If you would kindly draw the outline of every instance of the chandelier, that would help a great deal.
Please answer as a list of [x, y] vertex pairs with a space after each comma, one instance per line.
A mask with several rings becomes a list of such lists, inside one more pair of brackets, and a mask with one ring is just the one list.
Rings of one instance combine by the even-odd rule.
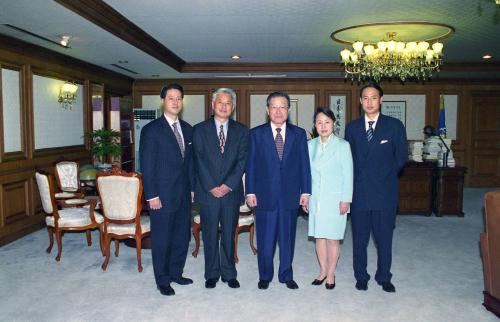
[[65, 82], [65, 83], [61, 85], [58, 97], [58, 101], [61, 105], [62, 108], [67, 109], [72, 109], [72, 104], [76, 101], [77, 95], [78, 86], [76, 84], [68, 82]]
[[[444, 25], [438, 25], [438, 38], [435, 31], [430, 31], [431, 37], [426, 37], [429, 32], [423, 35], [424, 39], [435, 38], [428, 40], [418, 40], [418, 30], [433, 24], [419, 22], [383, 23], [351, 27], [340, 30], [332, 34], [333, 39], [340, 42], [352, 44], [352, 50], [344, 49], [340, 51], [341, 61], [344, 67], [345, 77], [353, 81], [372, 80], [379, 82], [382, 78], [393, 79], [398, 79], [403, 82], [409, 79], [420, 81], [426, 80], [432, 76], [434, 72], [438, 72], [443, 60], [443, 43], [437, 40], [444, 36], [440, 33]], [[382, 40], [375, 41], [375, 37], [379, 36], [384, 31]], [[353, 41], [344, 39], [348, 37], [358, 37]], [[451, 27], [445, 26], [447, 31], [454, 29]], [[388, 30], [401, 30], [403, 32], [387, 31]], [[351, 31], [356, 28], [356, 32]]]

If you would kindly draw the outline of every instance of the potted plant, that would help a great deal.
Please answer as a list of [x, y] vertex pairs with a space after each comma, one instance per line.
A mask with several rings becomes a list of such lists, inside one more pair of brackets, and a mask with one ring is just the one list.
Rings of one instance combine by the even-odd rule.
[[120, 140], [120, 132], [111, 129], [101, 128], [102, 129], [86, 132], [85, 136], [90, 139], [91, 148], [91, 152], [97, 162], [97, 168], [111, 168], [110, 162], [121, 155], [122, 151]]

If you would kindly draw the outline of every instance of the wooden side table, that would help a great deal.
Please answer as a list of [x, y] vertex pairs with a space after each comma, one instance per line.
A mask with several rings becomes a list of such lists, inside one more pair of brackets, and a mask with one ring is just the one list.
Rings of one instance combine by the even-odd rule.
[[430, 216], [432, 213], [432, 203], [433, 173], [436, 166], [435, 162], [408, 162], [403, 169], [399, 178], [399, 201], [398, 214], [413, 214]]
[[464, 176], [466, 168], [462, 167], [449, 168], [437, 167], [434, 172], [434, 187], [433, 210], [436, 216], [441, 216], [444, 214], [454, 215], [462, 217], [464, 216], [463, 209], [463, 198]]

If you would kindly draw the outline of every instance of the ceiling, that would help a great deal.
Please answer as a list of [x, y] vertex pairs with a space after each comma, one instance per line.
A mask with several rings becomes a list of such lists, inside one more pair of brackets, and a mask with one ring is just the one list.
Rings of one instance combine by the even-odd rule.
[[[425, 21], [446, 24], [454, 27], [456, 33], [444, 40], [445, 64], [438, 78], [500, 78], [500, 7], [492, 0], [397, 0], [362, 1], [358, 0], [273, 0], [220, 0], [216, 1], [194, 0], [177, 1], [153, 0], [107, 0], [91, 9], [70, 10], [69, 0], [0, 0], [0, 33], [62, 53], [125, 75], [137, 79], [166, 78], [240, 77], [306, 77], [310, 78], [342, 77], [339, 52], [346, 46], [335, 42], [329, 36], [336, 30], [355, 25], [378, 22], [397, 21]], [[9, 27], [5, 24], [14, 26], [51, 40], [58, 42], [61, 35], [71, 35], [70, 48], [65, 48]], [[96, 24], [83, 17], [82, 10], [99, 20]], [[485, 64], [482, 56], [486, 53], [492, 54], [494, 58]], [[236, 63], [230, 58], [234, 53], [243, 57]], [[137, 74], [119, 68], [110, 64], [123, 67]], [[103, 6], [111, 10], [102, 10]]]

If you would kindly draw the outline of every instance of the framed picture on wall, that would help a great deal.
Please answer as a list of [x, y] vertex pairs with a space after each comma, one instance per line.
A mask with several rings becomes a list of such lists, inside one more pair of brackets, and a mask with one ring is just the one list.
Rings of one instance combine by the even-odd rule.
[[299, 116], [298, 118], [299, 113], [298, 108], [299, 108], [298, 103], [298, 99], [290, 99], [290, 106], [288, 118], [288, 121], [292, 124], [299, 126]]
[[406, 128], [406, 101], [383, 101], [382, 104], [381, 109], [381, 113], [384, 115], [388, 116], [393, 117], [400, 120]]
[[333, 112], [336, 118], [334, 130], [334, 134], [339, 137], [344, 138], [346, 121], [345, 122], [346, 104], [346, 95], [330, 95], [329, 99], [330, 101], [330, 108]]

